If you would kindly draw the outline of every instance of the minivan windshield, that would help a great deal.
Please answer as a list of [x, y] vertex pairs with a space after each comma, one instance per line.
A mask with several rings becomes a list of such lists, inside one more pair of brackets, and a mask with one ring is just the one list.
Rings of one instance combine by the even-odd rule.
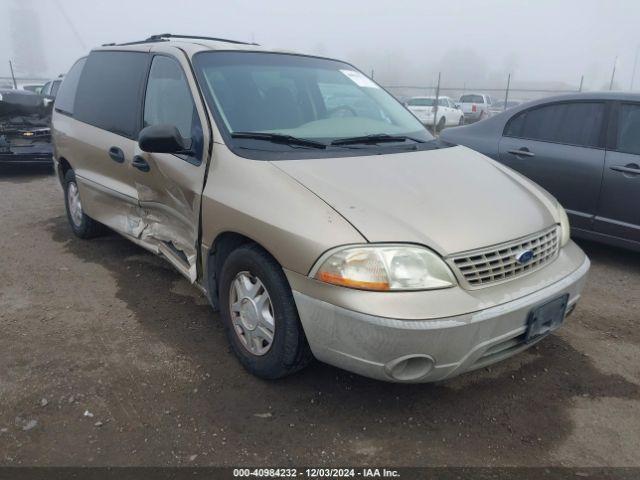
[[215, 112], [217, 121], [225, 131], [227, 144], [242, 145], [243, 149], [255, 148], [272, 150], [308, 149], [326, 146], [330, 150], [341, 148], [360, 149], [388, 148], [394, 144], [412, 145], [429, 141], [434, 139], [420, 122], [394, 98], [366, 76], [348, 64], [332, 60], [293, 54], [226, 51], [222, 52], [200, 52], [193, 57], [196, 75], [211, 109]]

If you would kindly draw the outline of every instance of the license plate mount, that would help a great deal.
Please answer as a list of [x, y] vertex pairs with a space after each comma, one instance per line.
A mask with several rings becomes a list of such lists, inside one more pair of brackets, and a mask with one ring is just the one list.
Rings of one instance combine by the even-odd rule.
[[563, 323], [568, 305], [569, 295], [565, 294], [533, 309], [529, 313], [527, 320], [527, 328], [525, 338], [526, 343], [531, 342], [557, 329]]

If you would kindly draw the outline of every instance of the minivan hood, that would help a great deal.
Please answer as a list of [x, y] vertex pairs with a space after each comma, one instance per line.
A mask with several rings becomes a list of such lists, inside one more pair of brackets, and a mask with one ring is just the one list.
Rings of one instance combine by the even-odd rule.
[[434, 150], [366, 156], [278, 161], [272, 163], [317, 195], [349, 221], [370, 242], [409, 242], [427, 245], [443, 255], [489, 246], [525, 236], [544, 229], [556, 222], [551, 201], [545, 192], [505, 167], [484, 156], [465, 147], [459, 146]]

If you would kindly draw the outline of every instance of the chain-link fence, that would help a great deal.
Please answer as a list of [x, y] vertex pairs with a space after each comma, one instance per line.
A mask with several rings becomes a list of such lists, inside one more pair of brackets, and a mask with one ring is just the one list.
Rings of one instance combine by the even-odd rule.
[[[491, 96], [494, 102], [503, 102], [508, 95], [508, 100], [523, 102], [560, 94], [580, 92], [580, 88], [572, 89], [540, 89], [518, 88], [496, 88], [452, 87], [447, 87], [441, 86], [439, 90], [439, 96], [445, 96], [450, 98], [456, 103], [462, 95], [473, 93], [482, 93]], [[437, 86], [395, 86], [385, 85], [384, 88], [386, 89], [399, 100], [403, 102], [413, 97], [420, 96], [436, 96]]]

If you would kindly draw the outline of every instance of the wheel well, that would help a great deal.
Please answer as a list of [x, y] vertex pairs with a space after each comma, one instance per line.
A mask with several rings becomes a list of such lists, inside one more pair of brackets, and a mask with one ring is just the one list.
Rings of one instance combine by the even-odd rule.
[[218, 235], [211, 246], [210, 253], [207, 260], [207, 273], [206, 284], [210, 302], [214, 309], [218, 311], [218, 280], [224, 262], [231, 252], [243, 245], [250, 243], [260, 245], [253, 240], [243, 235], [233, 232], [225, 232]]
[[58, 161], [58, 172], [60, 183], [62, 184], [66, 175], [67, 171], [71, 170], [71, 166], [67, 160], [65, 158], [61, 157]]

